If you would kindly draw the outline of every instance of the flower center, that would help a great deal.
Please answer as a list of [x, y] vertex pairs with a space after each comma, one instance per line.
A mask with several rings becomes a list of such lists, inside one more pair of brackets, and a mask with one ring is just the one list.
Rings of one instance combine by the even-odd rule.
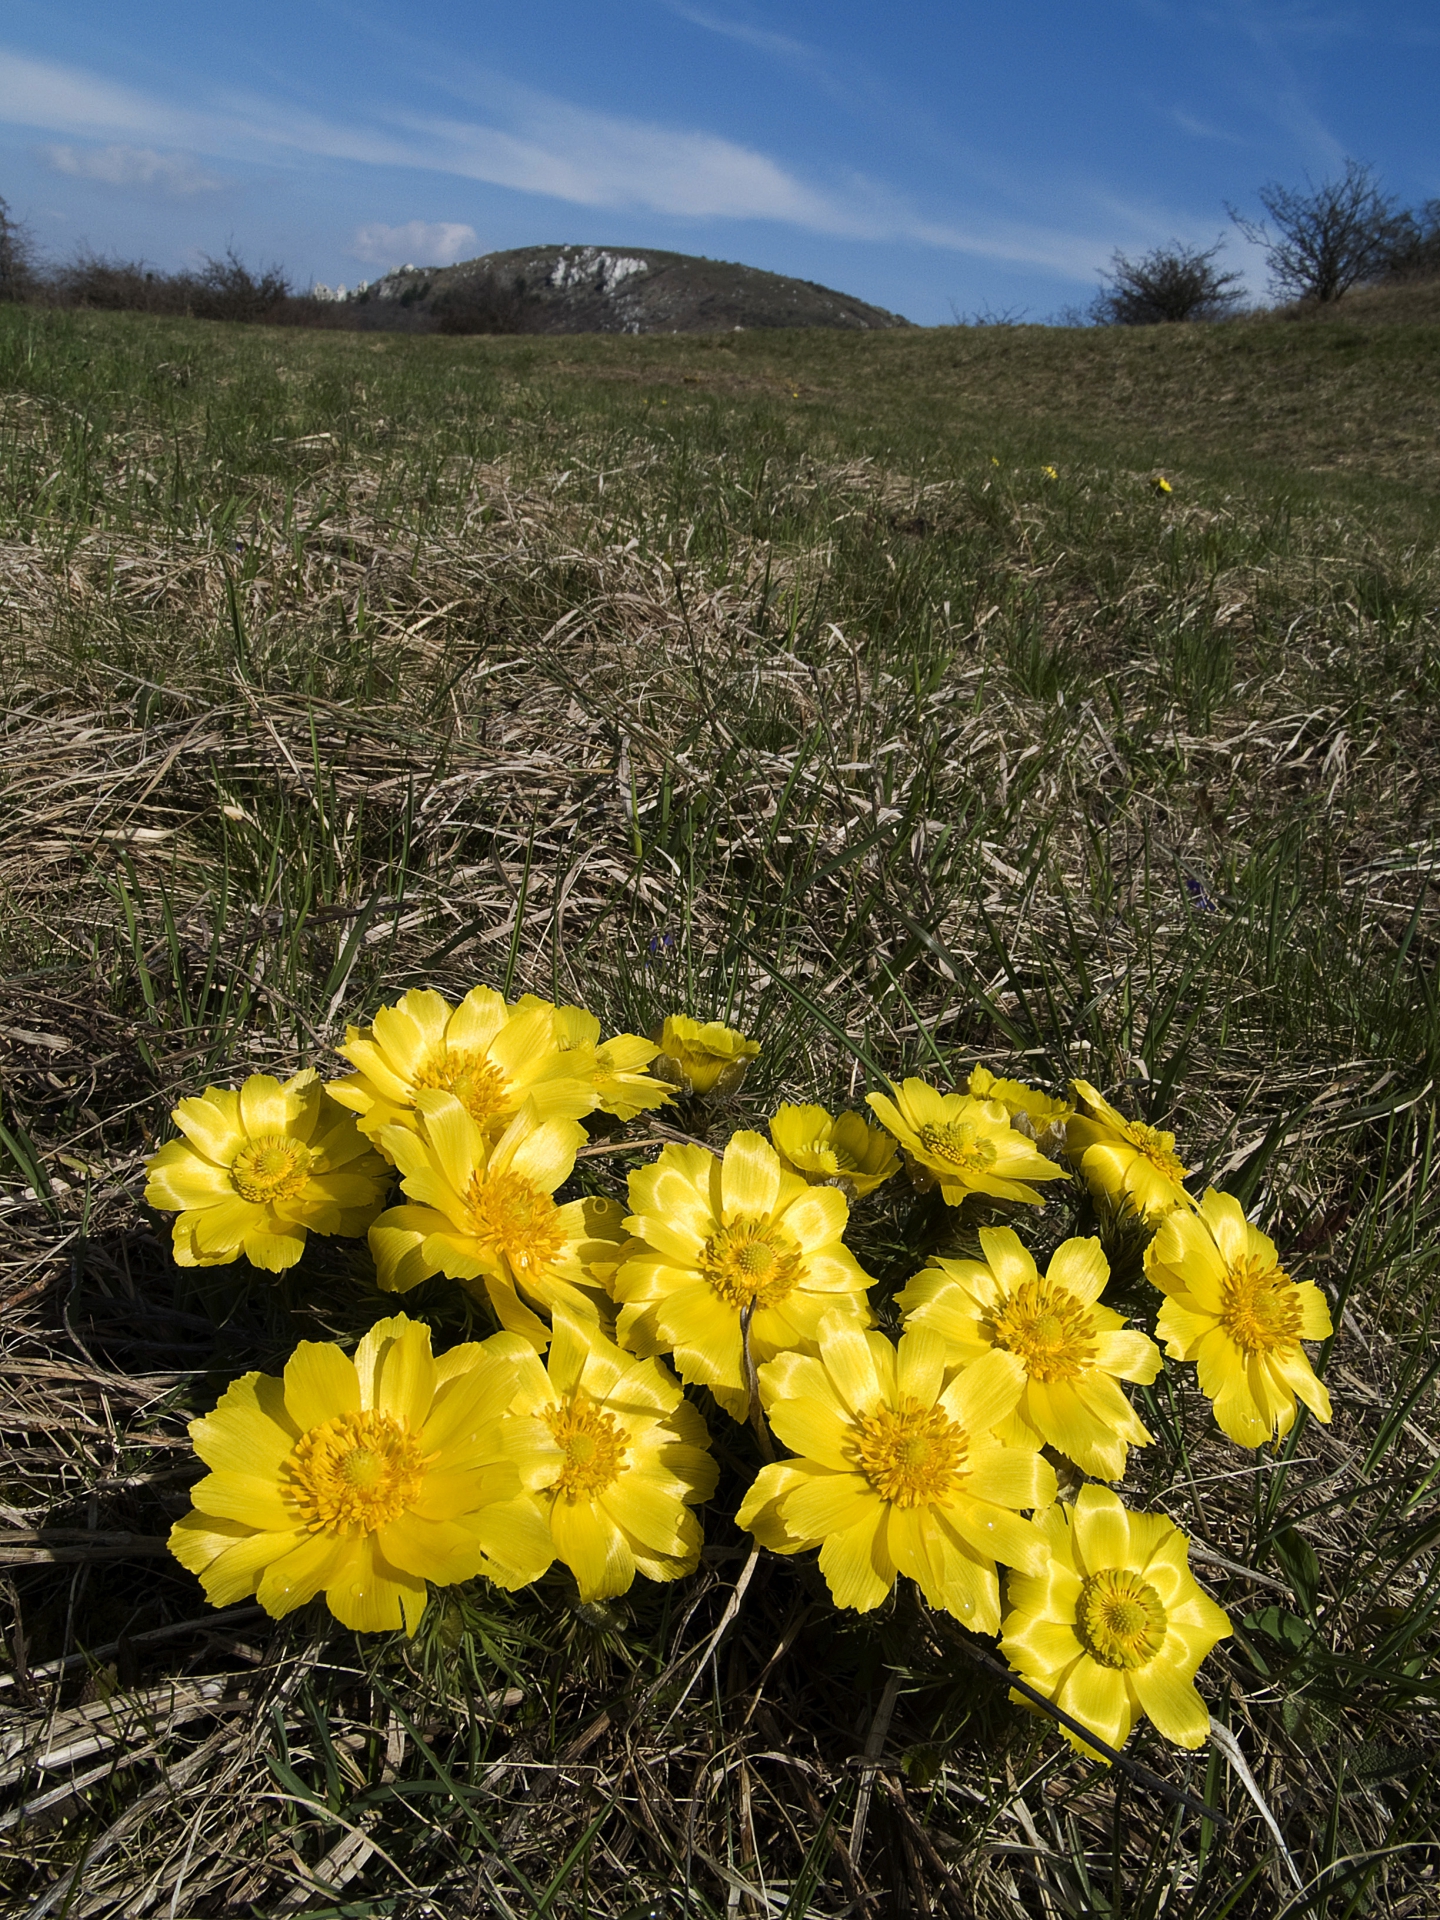
[[312, 1157], [308, 1148], [301, 1142], [285, 1134], [269, 1134], [250, 1140], [231, 1163], [230, 1176], [235, 1190], [244, 1200], [262, 1204], [291, 1198], [300, 1192], [308, 1180]]
[[542, 1416], [566, 1459], [552, 1491], [570, 1501], [589, 1499], [606, 1490], [629, 1466], [625, 1456], [631, 1436], [610, 1414], [596, 1407], [582, 1394], [568, 1405], [551, 1407]]
[[1123, 1126], [1124, 1133], [1129, 1142], [1146, 1161], [1162, 1174], [1177, 1182], [1183, 1182], [1189, 1175], [1174, 1151], [1175, 1137], [1173, 1133], [1159, 1130], [1138, 1122], [1126, 1122]]
[[299, 1511], [304, 1523], [313, 1530], [370, 1532], [410, 1509], [419, 1495], [427, 1462], [416, 1439], [391, 1417], [371, 1410], [340, 1415], [309, 1430], [298, 1442], [281, 1468], [281, 1491]]
[[1095, 1350], [1090, 1308], [1067, 1292], [1042, 1280], [1024, 1283], [996, 1313], [987, 1328], [995, 1344], [1021, 1357], [1031, 1378], [1044, 1382], [1073, 1380], [1094, 1361]]
[[483, 1130], [508, 1114], [512, 1106], [509, 1081], [482, 1050], [471, 1048], [440, 1048], [428, 1056], [415, 1073], [413, 1083], [415, 1088], [437, 1088], [452, 1094]]
[[699, 1271], [720, 1299], [728, 1306], [741, 1310], [753, 1304], [759, 1309], [777, 1305], [799, 1284], [803, 1274], [802, 1255], [786, 1233], [761, 1217], [743, 1216], [722, 1227], [705, 1244], [698, 1262]]
[[1134, 1669], [1148, 1664], [1161, 1651], [1168, 1629], [1167, 1615], [1157, 1592], [1137, 1573], [1128, 1569], [1108, 1569], [1089, 1576], [1083, 1583], [1077, 1604], [1075, 1629], [1086, 1651], [1098, 1664], [1115, 1669]]
[[994, 1141], [972, 1123], [961, 1121], [939, 1123], [927, 1123], [919, 1128], [917, 1136], [922, 1149], [927, 1156], [965, 1173], [982, 1172], [997, 1158]]
[[1263, 1354], [1297, 1345], [1301, 1322], [1301, 1307], [1298, 1293], [1283, 1270], [1274, 1266], [1265, 1267], [1248, 1255], [1230, 1267], [1222, 1287], [1221, 1324], [1235, 1345], [1247, 1355]]
[[511, 1170], [489, 1175], [473, 1175], [466, 1194], [474, 1236], [496, 1247], [517, 1275], [537, 1274], [553, 1264], [564, 1246], [565, 1235], [557, 1207], [551, 1196]]
[[899, 1409], [879, 1408], [874, 1413], [855, 1415], [850, 1453], [857, 1467], [881, 1498], [903, 1508], [946, 1501], [964, 1476], [968, 1442], [964, 1429], [950, 1420], [940, 1407], [923, 1407], [909, 1399]]

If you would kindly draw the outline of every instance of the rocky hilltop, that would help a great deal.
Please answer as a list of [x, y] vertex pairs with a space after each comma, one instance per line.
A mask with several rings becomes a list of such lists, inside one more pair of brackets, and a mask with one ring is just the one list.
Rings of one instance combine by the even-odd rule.
[[347, 324], [402, 331], [580, 333], [714, 332], [741, 329], [821, 327], [870, 330], [909, 326], [905, 318], [817, 284], [741, 265], [653, 249], [543, 246], [494, 253], [444, 268], [403, 267], [357, 289], [314, 289], [318, 295], [344, 304]]

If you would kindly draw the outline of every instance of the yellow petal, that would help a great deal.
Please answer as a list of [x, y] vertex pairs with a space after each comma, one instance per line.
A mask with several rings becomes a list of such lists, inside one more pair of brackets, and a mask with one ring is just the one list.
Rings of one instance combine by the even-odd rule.
[[838, 1473], [848, 1473], [851, 1468], [850, 1452], [853, 1442], [853, 1427], [834, 1408], [814, 1399], [787, 1399], [775, 1401], [769, 1408], [769, 1419], [775, 1435], [792, 1452], [820, 1463]]
[[1110, 1269], [1098, 1239], [1076, 1237], [1061, 1243], [1052, 1256], [1047, 1269], [1047, 1278], [1088, 1304], [1098, 1301], [1109, 1278]]
[[1141, 1706], [1162, 1735], [1171, 1742], [1187, 1749], [1197, 1749], [1205, 1745], [1209, 1736], [1209, 1713], [1192, 1682], [1174, 1669], [1161, 1655], [1129, 1675]]
[[1019, 1403], [1027, 1383], [1024, 1364], [1015, 1354], [993, 1347], [979, 1359], [961, 1369], [940, 1398], [940, 1403], [954, 1420], [971, 1433], [982, 1433], [992, 1428], [1013, 1411]]
[[285, 1410], [302, 1434], [336, 1416], [360, 1410], [359, 1382], [354, 1365], [337, 1346], [328, 1343], [302, 1342], [288, 1360], [284, 1374]]
[[422, 1516], [412, 1511], [404, 1513], [377, 1530], [376, 1536], [384, 1559], [396, 1569], [437, 1585], [449, 1585], [473, 1577], [479, 1570], [483, 1551], [474, 1533], [453, 1520]]
[[857, 1525], [884, 1504], [863, 1476], [851, 1471], [825, 1474], [795, 1488], [787, 1499], [785, 1516], [787, 1526], [808, 1537], [821, 1538]]
[[1082, 1566], [1086, 1575], [1113, 1568], [1126, 1568], [1136, 1563], [1132, 1549], [1128, 1515], [1118, 1495], [1108, 1488], [1088, 1485], [1081, 1488], [1075, 1503], [1072, 1522], [1077, 1568]]
[[238, 1096], [232, 1092], [211, 1088], [202, 1096], [193, 1096], [180, 1100], [172, 1115], [175, 1124], [200, 1153], [220, 1167], [227, 1168], [244, 1143], [244, 1134], [240, 1122]]
[[240, 1088], [240, 1119], [246, 1133], [252, 1139], [265, 1134], [287, 1133], [292, 1119], [294, 1103], [274, 1077], [267, 1074], [250, 1075]]
[[251, 1231], [244, 1236], [243, 1249], [246, 1257], [254, 1267], [265, 1271], [283, 1272], [294, 1266], [303, 1255], [307, 1233], [302, 1229], [297, 1232]]
[[233, 1519], [259, 1531], [282, 1532], [293, 1530], [297, 1524], [297, 1514], [282, 1500], [277, 1479], [256, 1474], [222, 1470], [203, 1477], [191, 1490], [191, 1497], [197, 1509], [205, 1515]]
[[613, 1597], [628, 1590], [635, 1576], [634, 1555], [620, 1530], [610, 1517], [590, 1502], [557, 1499], [550, 1513], [550, 1527], [557, 1554], [574, 1573], [582, 1602]]
[[[383, 1555], [373, 1535], [362, 1540], [325, 1587], [325, 1598], [331, 1612], [342, 1624], [356, 1631], [392, 1631], [419, 1619], [427, 1593], [424, 1581], [392, 1565]], [[407, 1593], [411, 1598], [411, 1607], [404, 1606]]]
[[1123, 1748], [1133, 1725], [1133, 1712], [1123, 1673], [1102, 1666], [1085, 1656], [1074, 1665], [1058, 1693], [1055, 1703], [1113, 1748]]
[[257, 1597], [261, 1605], [273, 1617], [278, 1618], [311, 1600], [333, 1580], [339, 1578], [351, 1559], [359, 1543], [323, 1532], [303, 1536], [295, 1547], [275, 1560], [266, 1568], [257, 1588]]
[[963, 1489], [967, 1497], [1016, 1510], [1047, 1506], [1057, 1496], [1054, 1471], [1039, 1453], [1011, 1446], [988, 1446], [972, 1450]]
[[[1012, 1294], [1037, 1279], [1037, 1269], [1033, 1259], [1015, 1232], [1007, 1228], [980, 1228], [979, 1238], [985, 1263], [1006, 1294]], [[1052, 1263], [1051, 1278], [1055, 1277]]]
[[230, 1385], [212, 1413], [190, 1424], [189, 1433], [198, 1455], [210, 1468], [249, 1472], [275, 1472], [300, 1436], [300, 1430], [286, 1410], [283, 1383], [271, 1376], [251, 1372]]
[[886, 1543], [886, 1507], [876, 1500], [868, 1512], [849, 1529], [829, 1535], [821, 1548], [819, 1563], [835, 1605], [867, 1612], [882, 1603], [894, 1583], [896, 1569]]
[[745, 1130], [734, 1134], [724, 1151], [721, 1178], [723, 1220], [728, 1223], [740, 1217], [768, 1217], [775, 1205], [781, 1182], [780, 1161], [771, 1144], [756, 1132]]
[[[882, 1336], [868, 1336], [855, 1327], [832, 1317], [821, 1324], [821, 1350], [825, 1371], [850, 1412], [871, 1411], [882, 1398], [881, 1361], [893, 1351]], [[877, 1342], [884, 1352], [878, 1354], [871, 1342]]]

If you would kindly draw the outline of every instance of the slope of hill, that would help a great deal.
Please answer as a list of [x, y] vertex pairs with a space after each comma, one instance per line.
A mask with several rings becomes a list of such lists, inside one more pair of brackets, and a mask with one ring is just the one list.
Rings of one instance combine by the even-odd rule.
[[493, 253], [446, 268], [402, 267], [344, 297], [360, 324], [396, 331], [580, 333], [684, 333], [758, 329], [823, 327], [865, 331], [909, 326], [904, 318], [834, 290], [756, 268], [654, 249], [630, 250], [551, 245]]

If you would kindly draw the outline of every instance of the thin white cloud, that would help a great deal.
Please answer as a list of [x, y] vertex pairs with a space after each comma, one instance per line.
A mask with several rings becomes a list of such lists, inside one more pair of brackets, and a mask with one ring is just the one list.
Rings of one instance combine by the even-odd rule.
[[454, 263], [476, 247], [478, 235], [473, 227], [465, 223], [421, 221], [417, 219], [395, 226], [369, 222], [356, 230], [348, 251], [353, 258], [387, 269], [410, 263], [444, 266]]
[[710, 32], [750, 46], [768, 54], [808, 65], [820, 58], [818, 51], [791, 37], [773, 32], [730, 17], [722, 17], [682, 0], [662, 0], [668, 11], [689, 23]]
[[1196, 138], [1243, 147], [1251, 143], [1243, 136], [1215, 126], [1179, 108], [1172, 108], [1169, 116], [1173, 123], [1184, 132]]
[[158, 152], [152, 148], [116, 144], [97, 148], [80, 148], [64, 144], [52, 144], [40, 149], [43, 157], [54, 172], [118, 188], [149, 190], [179, 197], [219, 189], [225, 182], [203, 171], [191, 155]]
[[358, 109], [342, 124], [276, 102], [231, 92], [195, 109], [158, 101], [96, 76], [0, 49], [0, 121], [97, 138], [144, 131], [152, 139], [221, 159], [275, 165], [306, 156], [443, 173], [592, 208], [643, 210], [677, 217], [775, 221], [842, 238], [906, 243], [1040, 267], [1073, 279], [1088, 279], [1109, 245], [1021, 222], [966, 229], [926, 218], [900, 197], [857, 174], [836, 191], [809, 184], [761, 151], [714, 134], [597, 112], [527, 90], [505, 88], [489, 120], [428, 118]]

